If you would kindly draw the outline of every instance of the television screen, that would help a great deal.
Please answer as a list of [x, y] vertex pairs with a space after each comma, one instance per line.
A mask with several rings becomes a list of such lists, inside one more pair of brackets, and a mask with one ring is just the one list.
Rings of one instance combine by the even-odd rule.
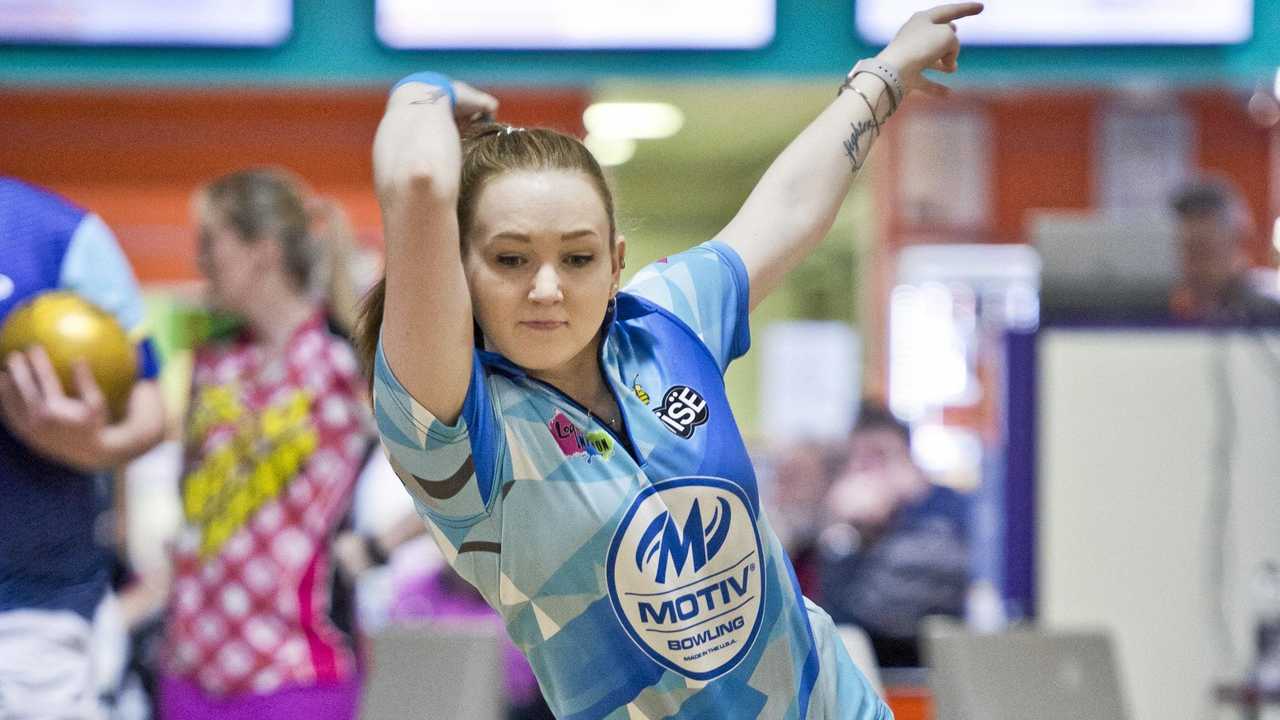
[[292, 0], [0, 0], [0, 44], [215, 46], [274, 46], [286, 41], [292, 29]]
[[403, 49], [750, 49], [762, 47], [772, 40], [775, 28], [775, 0], [538, 0], [491, 0], [461, 4], [454, 0], [376, 0], [376, 27], [379, 38], [390, 47]]
[[[1242, 43], [1251, 39], [1253, 28], [1253, 0], [987, 0], [983, 14], [957, 23], [961, 41], [972, 45], [1060, 46], [1085, 45], [1213, 45]], [[872, 44], [886, 44], [912, 13], [937, 4], [928, 0], [855, 0], [855, 23], [858, 34]]]

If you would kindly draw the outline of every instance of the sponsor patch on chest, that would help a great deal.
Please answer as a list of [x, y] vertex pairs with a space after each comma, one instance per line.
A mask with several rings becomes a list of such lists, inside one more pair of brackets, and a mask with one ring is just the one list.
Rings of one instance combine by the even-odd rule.
[[664, 393], [661, 406], [653, 410], [656, 415], [671, 432], [686, 440], [692, 437], [696, 428], [706, 423], [709, 418], [708, 403], [694, 388], [683, 385], [677, 385], [670, 388]]
[[687, 677], [707, 681], [731, 671], [749, 651], [758, 636], [764, 609], [761, 540], [747, 496], [738, 485], [719, 478], [691, 477], [665, 481], [645, 488], [632, 503], [614, 535], [607, 560], [609, 590], [615, 613], [631, 638], [654, 661]]

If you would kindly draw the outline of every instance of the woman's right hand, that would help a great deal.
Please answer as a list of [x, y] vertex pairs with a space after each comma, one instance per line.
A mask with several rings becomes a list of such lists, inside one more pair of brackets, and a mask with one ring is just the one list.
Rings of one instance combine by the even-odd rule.
[[978, 2], [965, 2], [938, 6], [915, 13], [899, 30], [889, 45], [882, 50], [878, 57], [893, 66], [900, 74], [907, 91], [919, 89], [933, 96], [947, 93], [946, 87], [923, 76], [923, 70], [934, 70], [947, 73], [955, 72], [960, 48], [956, 33], [955, 21], [982, 12], [984, 5]]
[[499, 104], [496, 98], [463, 82], [453, 81], [453, 87], [456, 99], [454, 109], [455, 118], [460, 128], [465, 128], [469, 123], [483, 119], [491, 119], [496, 114]]

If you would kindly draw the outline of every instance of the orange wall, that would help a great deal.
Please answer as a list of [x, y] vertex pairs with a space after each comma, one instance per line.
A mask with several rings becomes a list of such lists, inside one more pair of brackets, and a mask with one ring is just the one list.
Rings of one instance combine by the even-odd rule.
[[[991, 128], [992, 211], [988, 227], [979, 239], [966, 234], [965, 241], [1024, 242], [1024, 214], [1032, 208], [1086, 209], [1095, 205], [1093, 172], [1096, 164], [1095, 117], [1099, 106], [1109, 95], [1105, 90], [1065, 92], [1023, 91], [1000, 94], [960, 95], [953, 101], [959, 106], [986, 112]], [[1271, 207], [1271, 145], [1273, 131], [1259, 126], [1248, 115], [1244, 95], [1209, 90], [1181, 92], [1177, 100], [1190, 114], [1195, 132], [1192, 161], [1199, 169], [1219, 172], [1237, 182], [1262, 231], [1252, 239], [1251, 254], [1257, 264], [1270, 264], [1272, 260], [1269, 231], [1279, 208]], [[897, 246], [906, 227], [891, 216], [889, 220], [890, 244]], [[890, 162], [888, 175], [884, 179], [888, 187], [896, 187], [897, 164]], [[931, 230], [917, 226], [908, 229], [914, 233]], [[899, 140], [891, 132], [886, 137], [892, 144]]]
[[1093, 163], [1092, 120], [1097, 104], [1097, 95], [1080, 93], [1022, 95], [991, 98], [984, 103], [988, 111], [994, 136], [992, 147], [993, 195], [992, 239], [999, 242], [1025, 242], [1023, 225], [1026, 211], [1031, 208], [1083, 209], [1093, 204]]
[[[347, 206], [363, 242], [380, 244], [378, 211], [371, 187], [370, 145], [385, 101], [384, 90], [90, 90], [0, 90], [0, 172], [52, 188], [102, 215], [115, 230], [143, 282], [167, 282], [195, 278], [194, 235], [188, 220], [189, 198], [198, 185], [223, 173], [253, 165], [280, 165], [299, 173], [318, 192], [335, 198]], [[588, 102], [587, 92], [571, 89], [499, 90], [502, 120], [518, 125], [547, 125], [582, 135], [581, 115]]]

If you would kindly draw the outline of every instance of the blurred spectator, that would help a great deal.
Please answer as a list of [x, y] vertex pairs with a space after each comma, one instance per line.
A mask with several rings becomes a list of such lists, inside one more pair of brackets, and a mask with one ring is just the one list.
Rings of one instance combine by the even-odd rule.
[[[110, 472], [160, 442], [164, 428], [164, 407], [156, 381], [156, 357], [148, 340], [140, 345], [141, 379], [133, 388], [124, 416], [115, 422], [107, 413], [102, 394], [86, 365], [76, 369], [76, 389], [63, 388], [43, 349], [13, 353], [0, 364], [0, 716], [10, 720], [30, 718], [102, 718], [101, 692], [110, 691], [109, 666], [118, 669], [119, 659], [97, 654], [103, 629], [120, 625], [107, 591], [110, 574], [109, 533], [100, 532], [99, 512], [105, 509]], [[143, 319], [142, 301], [135, 278], [111, 231], [100, 218], [53, 194], [11, 179], [0, 177], [0, 323], [17, 307], [41, 292], [57, 289], [75, 291], [113, 314], [127, 330], [137, 331]]]
[[792, 562], [803, 595], [821, 604], [817, 540], [823, 516], [823, 509], [836, 463], [831, 457], [831, 450], [818, 443], [804, 442], [789, 445], [778, 450], [772, 468], [772, 501], [769, 513], [777, 534]]
[[161, 717], [175, 719], [230, 718], [346, 720], [355, 716], [360, 691], [352, 642], [330, 620], [331, 538], [348, 510], [356, 478], [371, 443], [362, 378], [349, 345], [327, 328], [324, 306], [313, 291], [314, 250], [302, 192], [291, 177], [276, 171], [250, 170], [219, 178], [201, 191], [195, 204], [200, 231], [200, 268], [209, 281], [210, 303], [243, 319], [243, 329], [197, 349], [186, 429], [182, 497], [185, 522], [174, 549], [174, 578], [160, 687]]
[[851, 438], [849, 461], [825, 499], [829, 521], [821, 536], [821, 584], [824, 607], [837, 623], [857, 624], [869, 634], [881, 667], [919, 666], [918, 631], [921, 620], [930, 615], [962, 616], [968, 587], [967, 506], [958, 492], [932, 484], [910, 458], [910, 430], [885, 408], [864, 402]]
[[1247, 242], [1256, 231], [1252, 216], [1236, 188], [1223, 178], [1207, 177], [1189, 183], [1174, 194], [1170, 202], [1176, 214], [1181, 266], [1181, 278], [1171, 297], [1171, 312], [1179, 319], [1204, 322], [1280, 322], [1280, 303], [1262, 293], [1250, 283]]

